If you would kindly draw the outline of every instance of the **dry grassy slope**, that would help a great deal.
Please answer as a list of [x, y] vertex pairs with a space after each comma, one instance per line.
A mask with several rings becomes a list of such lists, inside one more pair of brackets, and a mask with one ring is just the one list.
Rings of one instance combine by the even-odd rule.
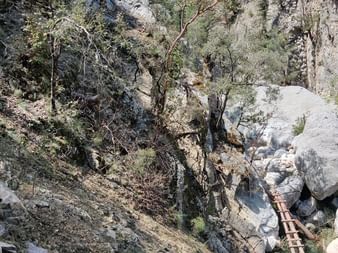
[[159, 223], [150, 217], [134, 210], [132, 201], [128, 197], [131, 193], [124, 187], [104, 177], [93, 172], [83, 175], [83, 168], [72, 165], [62, 160], [58, 160], [51, 155], [38, 149], [43, 137], [29, 127], [33, 122], [43, 118], [47, 119], [46, 104], [42, 99], [34, 103], [10, 97], [1, 96], [0, 125], [0, 179], [7, 182], [15, 188], [15, 192], [21, 200], [27, 211], [26, 213], [15, 208], [11, 212], [11, 216], [15, 216], [20, 221], [12, 224], [10, 218], [2, 217], [8, 231], [0, 240], [12, 243], [18, 246], [19, 252], [23, 252], [25, 241], [33, 241], [38, 245], [54, 252], [111, 252], [114, 247], [116, 252], [209, 252], [205, 246], [188, 235], [176, 229]]

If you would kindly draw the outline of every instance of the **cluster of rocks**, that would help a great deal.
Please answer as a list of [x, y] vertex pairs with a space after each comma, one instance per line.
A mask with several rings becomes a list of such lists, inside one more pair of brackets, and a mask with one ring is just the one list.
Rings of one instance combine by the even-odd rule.
[[[264, 125], [254, 124], [248, 128], [240, 128], [247, 140], [247, 155], [252, 161], [254, 166], [262, 177], [265, 185], [278, 191], [285, 199], [288, 207], [294, 209], [294, 214], [310, 229], [316, 230], [321, 226], [326, 225], [328, 221], [324, 211], [319, 209], [321, 201], [330, 197], [338, 191], [338, 161], [337, 157], [338, 149], [338, 118], [336, 108], [328, 104], [318, 96], [303, 88], [302, 87], [280, 87], [276, 101], [269, 101], [266, 94], [269, 90], [265, 87], [257, 87], [257, 109], [270, 116]], [[301, 133], [295, 133], [294, 129], [300, 118], [304, 118], [304, 125]], [[229, 112], [230, 118], [237, 119], [234, 115]], [[309, 190], [310, 194], [303, 194], [305, 189]], [[330, 206], [334, 206], [335, 198]], [[258, 131], [263, 128], [263, 132]]]

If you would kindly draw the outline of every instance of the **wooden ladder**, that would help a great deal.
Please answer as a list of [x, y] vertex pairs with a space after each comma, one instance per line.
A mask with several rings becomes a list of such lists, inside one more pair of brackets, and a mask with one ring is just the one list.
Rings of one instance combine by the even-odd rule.
[[278, 210], [276, 211], [279, 213], [285, 232], [289, 248], [291, 253], [305, 253], [301, 238], [299, 236], [298, 232], [299, 232], [296, 228], [296, 220], [292, 218], [292, 216], [288, 208], [287, 207], [286, 202], [282, 196], [276, 191], [272, 191], [271, 194], [273, 201], [276, 205]]

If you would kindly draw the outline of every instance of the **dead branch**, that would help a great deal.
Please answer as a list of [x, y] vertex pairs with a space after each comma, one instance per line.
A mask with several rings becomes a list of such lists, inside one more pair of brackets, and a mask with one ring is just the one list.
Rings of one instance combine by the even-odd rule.
[[5, 48], [4, 51], [4, 57], [6, 57], [8, 52], [7, 53], [8, 47], [6, 43], [4, 43], [1, 39], [0, 42], [4, 47]]
[[197, 135], [200, 133], [197, 131], [193, 131], [191, 132], [187, 132], [178, 134], [174, 137], [175, 139], [175, 140], [183, 138], [190, 135]]

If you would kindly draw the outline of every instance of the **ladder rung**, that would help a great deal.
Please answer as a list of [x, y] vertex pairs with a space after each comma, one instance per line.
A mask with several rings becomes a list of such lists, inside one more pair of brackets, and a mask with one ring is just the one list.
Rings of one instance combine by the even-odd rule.
[[272, 201], [272, 203], [277, 204], [288, 203], [285, 201]]
[[295, 238], [291, 239], [288, 239], [288, 241], [301, 241], [301, 239], [299, 238]]
[[297, 230], [293, 230], [295, 231], [286, 231], [285, 234], [292, 234], [300, 232]]
[[300, 244], [301, 245], [289, 245], [290, 248], [297, 248], [302, 247], [303, 249], [304, 245]]
[[281, 222], [295, 222], [295, 219], [281, 219]]

